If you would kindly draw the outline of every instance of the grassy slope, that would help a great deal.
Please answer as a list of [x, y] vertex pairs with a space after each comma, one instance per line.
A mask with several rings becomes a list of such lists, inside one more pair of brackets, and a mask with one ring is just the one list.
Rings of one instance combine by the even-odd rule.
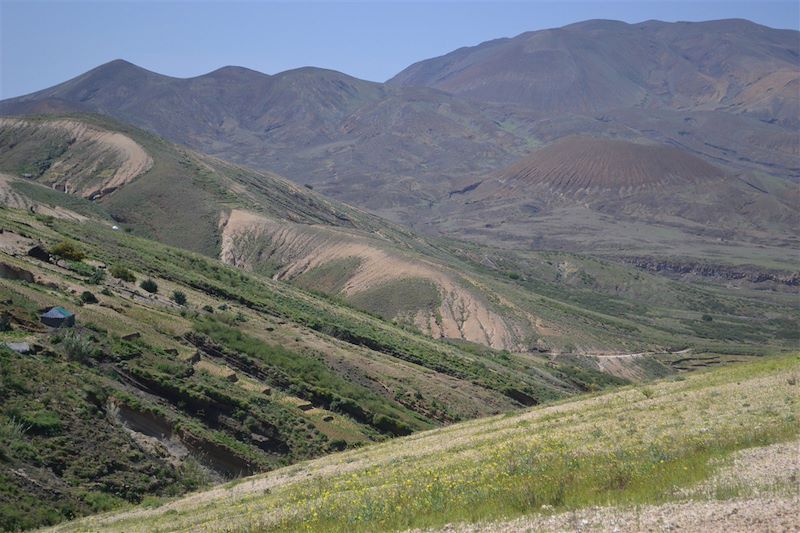
[[[32, 272], [35, 282], [0, 279], [0, 314], [10, 318], [12, 331], [0, 332], [0, 341], [25, 340], [43, 347], [37, 356], [20, 356], [4, 350], [0, 358], [0, 467], [4, 504], [0, 509], [3, 526], [11, 529], [49, 523], [157, 495], [177, 494], [211, 481], [274, 468], [335, 450], [468, 418], [473, 418], [623, 382], [571, 361], [553, 365], [513, 357], [506, 353], [438, 342], [336, 302], [254, 274], [244, 273], [210, 258], [133, 236], [97, 222], [75, 224], [3, 208], [0, 212], [3, 248], [0, 263]], [[35, 241], [49, 246], [69, 237], [89, 256], [82, 263], [42, 263], [23, 255]], [[58, 304], [77, 311], [79, 327], [74, 335], [48, 331], [37, 322], [37, 309]], [[100, 275], [87, 260], [130, 269], [140, 281], [148, 277], [156, 280], [160, 291], [153, 297], [136, 285]], [[185, 292], [189, 304], [180, 307], [167, 299], [175, 290]], [[84, 305], [78, 300], [83, 291], [91, 291], [100, 302]], [[88, 443], [93, 443], [94, 467], [84, 465]], [[169, 453], [175, 442], [189, 451], [186, 457]], [[188, 357], [200, 348], [200, 364]], [[123, 422], [136, 429], [134, 436], [122, 428]], [[141, 338], [126, 340], [121, 337], [136, 332]], [[235, 372], [239, 379], [233, 383], [225, 377]]]
[[[707, 479], [732, 451], [798, 438], [796, 381], [800, 370], [800, 357], [792, 355], [672, 378], [643, 387], [631, 387], [513, 414], [468, 422], [313, 461], [204, 492], [151, 509], [135, 509], [65, 525], [59, 531], [151, 531], [196, 530], [253, 531], [356, 531], [393, 530], [496, 519], [598, 505], [624, 505], [665, 502], [678, 498], [676, 490]], [[747, 493], [748, 487], [734, 485], [717, 487], [716, 494], [728, 497]]]

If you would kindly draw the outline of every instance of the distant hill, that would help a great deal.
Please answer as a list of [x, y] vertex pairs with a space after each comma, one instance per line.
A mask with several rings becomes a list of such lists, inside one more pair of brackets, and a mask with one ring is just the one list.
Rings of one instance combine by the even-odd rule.
[[309, 67], [268, 75], [240, 67], [225, 67], [195, 78], [181, 79], [158, 74], [118, 59], [54, 87], [0, 103], [0, 114], [13, 115], [73, 111], [91, 111], [113, 116], [205, 153], [252, 167], [275, 171], [300, 184], [310, 184], [327, 195], [421, 228], [436, 217], [436, 205], [464, 179], [477, 179], [526, 155], [531, 149], [563, 136], [597, 132], [679, 145], [710, 161], [738, 171], [750, 170], [784, 178], [800, 176], [798, 144], [794, 129], [800, 122], [797, 81], [800, 40], [796, 31], [774, 30], [736, 19], [703, 23], [667, 23], [652, 21], [633, 25], [611, 21], [592, 21], [492, 41], [412, 65], [385, 84], [373, 83], [330, 70]]
[[567, 136], [552, 142], [509, 166], [453, 192], [442, 206], [441, 224], [445, 232], [488, 243], [508, 242], [520, 247], [537, 240], [536, 246], [577, 251], [584, 250], [623, 258], [648, 254], [692, 264], [691, 257], [724, 263], [769, 263], [780, 268], [794, 268], [786, 249], [799, 245], [794, 230], [800, 222], [796, 204], [796, 187], [787, 182], [748, 174], [734, 174], [674, 146], [586, 136]]
[[525, 33], [510, 39], [499, 39], [460, 49], [440, 57], [416, 63], [389, 80], [390, 85], [432, 87], [475, 100], [527, 105], [544, 114], [570, 112], [598, 113], [605, 110], [631, 107], [691, 110], [720, 110], [751, 115], [795, 127], [800, 123], [800, 73], [798, 67], [800, 40], [796, 31], [772, 29], [743, 20], [669, 23], [650, 21], [634, 24], [605, 20], [591, 20], [559, 28]]
[[523, 159], [499, 173], [497, 178], [509, 188], [541, 185], [565, 194], [572, 194], [584, 190], [589, 193], [602, 190], [632, 190], [670, 184], [687, 184], [724, 177], [723, 171], [690, 154], [670, 146], [631, 143], [627, 141], [576, 136], [563, 138]]

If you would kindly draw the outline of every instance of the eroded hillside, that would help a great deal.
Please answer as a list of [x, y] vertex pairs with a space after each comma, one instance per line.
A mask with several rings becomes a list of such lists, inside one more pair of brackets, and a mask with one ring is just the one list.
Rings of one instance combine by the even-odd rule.
[[500, 315], [470, 280], [441, 265], [411, 254], [403, 253], [389, 245], [355, 232], [345, 233], [329, 227], [282, 223], [240, 210], [233, 210], [222, 221], [222, 246], [221, 257], [224, 262], [251, 270], [266, 265], [275, 265], [274, 279], [290, 281], [305, 287], [329, 293], [386, 318], [411, 324], [435, 338], [462, 339], [500, 349], [520, 349], [524, 329], [530, 329], [532, 324], [516, 325], [512, 314]]
[[17, 165], [23, 176], [57, 190], [95, 200], [113, 192], [149, 170], [153, 164], [153, 160], [137, 142], [124, 134], [93, 126], [83, 121], [66, 119], [47, 121], [35, 121], [7, 118], [1, 118], [0, 123], [0, 148], [7, 168]]

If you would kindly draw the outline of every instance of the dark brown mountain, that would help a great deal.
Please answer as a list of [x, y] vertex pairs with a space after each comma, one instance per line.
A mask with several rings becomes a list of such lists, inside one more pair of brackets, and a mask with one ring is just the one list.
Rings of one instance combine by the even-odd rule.
[[666, 23], [653, 20], [634, 25], [615, 21], [593, 20], [554, 29], [524, 33], [511, 39], [500, 39], [457, 50], [446, 55], [414, 64], [389, 80], [389, 84], [400, 86], [429, 86], [476, 100], [527, 105], [545, 114], [564, 112], [594, 113], [605, 110], [628, 107], [711, 110], [750, 114], [765, 120], [776, 120], [791, 126], [798, 126], [800, 81], [798, 65], [800, 38], [797, 31], [772, 29], [743, 20]]
[[49, 89], [0, 103], [1, 114], [14, 115], [70, 110], [99, 112], [123, 120], [204, 152], [247, 165], [281, 172], [300, 183], [309, 183], [334, 196], [380, 211], [426, 204], [447, 190], [448, 179], [490, 170], [514, 160], [526, 142], [499, 127], [485, 110], [488, 106], [467, 102], [437, 90], [422, 88], [401, 88], [360, 80], [335, 71], [315, 68], [302, 68], [271, 76], [240, 67], [225, 67], [205, 75], [184, 80], [154, 73], [119, 59]]

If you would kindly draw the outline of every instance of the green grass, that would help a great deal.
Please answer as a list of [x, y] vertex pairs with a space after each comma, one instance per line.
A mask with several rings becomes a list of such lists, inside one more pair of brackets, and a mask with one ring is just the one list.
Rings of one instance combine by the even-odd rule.
[[322, 265], [303, 273], [291, 281], [296, 285], [305, 289], [318, 291], [332, 295], [337, 295], [342, 291], [346, 283], [356, 271], [361, 263], [361, 259], [354, 257], [349, 257], [330, 261]]
[[400, 316], [413, 315], [420, 311], [428, 313], [435, 313], [441, 304], [441, 298], [437, 286], [431, 281], [420, 278], [407, 278], [386, 282], [376, 287], [358, 293], [347, 299], [351, 304], [386, 319], [390, 319]]
[[[529, 514], [558, 512], [598, 505], [627, 506], [668, 502], [680, 498], [679, 491], [708, 480], [734, 451], [797, 439], [797, 400], [792, 383], [800, 370], [800, 357], [794, 355], [691, 374], [680, 380], [669, 379], [648, 385], [649, 394], [632, 387], [499, 417], [467, 422], [295, 466], [253, 480], [252, 488], [236, 493], [211, 494], [173, 503], [169, 512], [159, 508], [154, 515], [76, 523], [74, 529], [88, 526], [97, 531], [120, 531], [129, 526], [166, 531], [224, 525], [228, 531], [390, 531], [441, 526], [452, 523], [503, 520]], [[727, 497], [737, 496], [735, 488], [721, 486], [711, 493]], [[268, 494], [259, 487], [273, 479]]]

